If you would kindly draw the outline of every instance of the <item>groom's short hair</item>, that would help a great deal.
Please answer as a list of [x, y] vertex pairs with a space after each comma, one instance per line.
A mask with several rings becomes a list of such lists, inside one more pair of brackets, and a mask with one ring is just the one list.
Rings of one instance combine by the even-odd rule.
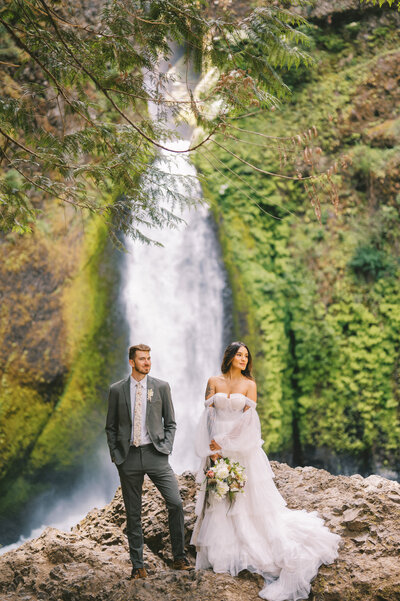
[[145, 351], [149, 352], [152, 350], [151, 349], [148, 345], [142, 344], [136, 344], [138, 345], [134, 345], [129, 348], [129, 359], [134, 359], [137, 350], [138, 351]]

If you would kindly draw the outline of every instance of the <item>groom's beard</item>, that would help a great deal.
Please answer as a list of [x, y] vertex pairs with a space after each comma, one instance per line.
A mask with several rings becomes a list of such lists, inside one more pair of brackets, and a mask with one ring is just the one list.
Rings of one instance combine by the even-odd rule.
[[149, 372], [151, 368], [151, 366], [146, 367], [142, 368], [135, 365], [135, 370], [139, 373], [143, 375], [147, 375]]

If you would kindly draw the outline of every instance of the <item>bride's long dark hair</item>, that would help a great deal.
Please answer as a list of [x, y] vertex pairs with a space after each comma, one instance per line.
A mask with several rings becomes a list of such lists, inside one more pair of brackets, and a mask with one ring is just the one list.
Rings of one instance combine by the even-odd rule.
[[221, 371], [223, 374], [227, 373], [230, 369], [233, 359], [237, 353], [240, 347], [246, 348], [248, 355], [248, 361], [245, 369], [240, 371], [244, 376], [250, 379], [254, 380], [251, 372], [252, 368], [252, 357], [249, 349], [247, 345], [240, 341], [236, 341], [229, 344], [225, 349], [223, 358], [221, 366]]

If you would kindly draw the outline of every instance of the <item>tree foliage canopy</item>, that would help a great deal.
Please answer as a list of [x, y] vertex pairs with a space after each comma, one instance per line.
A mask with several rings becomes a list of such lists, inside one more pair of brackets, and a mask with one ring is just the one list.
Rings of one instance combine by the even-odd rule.
[[367, 4], [378, 5], [381, 7], [385, 4], [387, 3], [390, 7], [397, 4], [398, 9], [400, 12], [400, 0], [361, 0]]
[[[193, 151], [226, 127], [227, 117], [237, 116], [250, 107], [271, 108], [289, 92], [279, 73], [279, 69], [311, 63], [311, 58], [302, 48], [308, 37], [298, 28], [306, 23], [299, 14], [268, 0], [241, 19], [226, 11], [212, 15], [206, 0], [112, 0], [93, 6], [89, 1], [7, 0], [0, 10], [1, 45], [0, 52], [1, 85], [0, 116], [0, 228], [25, 232], [35, 220], [46, 198], [101, 214], [113, 229], [141, 237], [140, 227], [144, 224], [160, 225], [174, 221], [173, 205], [187, 202], [183, 195], [179, 195], [169, 177], [159, 171], [152, 160], [162, 148], [181, 153], [169, 143], [175, 136], [173, 123], [183, 118], [202, 128], [202, 135], [186, 152]], [[205, 94], [195, 97], [183, 73], [182, 80], [186, 93], [180, 98], [171, 97], [170, 90], [178, 76], [176, 71], [159, 69], [160, 61], [171, 61], [173, 43], [184, 47], [184, 63], [204, 72], [214, 67], [216, 75]], [[167, 208], [159, 205], [156, 189], [161, 181], [168, 198]], [[305, 3], [298, 0], [289, 4], [298, 6]], [[158, 109], [149, 112], [149, 102]]]

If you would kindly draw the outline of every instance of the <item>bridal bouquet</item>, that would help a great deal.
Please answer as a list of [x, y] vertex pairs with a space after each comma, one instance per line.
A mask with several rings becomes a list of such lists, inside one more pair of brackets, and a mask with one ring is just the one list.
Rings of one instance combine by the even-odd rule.
[[243, 491], [247, 478], [243, 467], [237, 462], [232, 462], [227, 458], [219, 458], [212, 466], [206, 470], [206, 489], [207, 493], [211, 493], [216, 500], [222, 500], [227, 494], [231, 503], [234, 499], [236, 494]]

